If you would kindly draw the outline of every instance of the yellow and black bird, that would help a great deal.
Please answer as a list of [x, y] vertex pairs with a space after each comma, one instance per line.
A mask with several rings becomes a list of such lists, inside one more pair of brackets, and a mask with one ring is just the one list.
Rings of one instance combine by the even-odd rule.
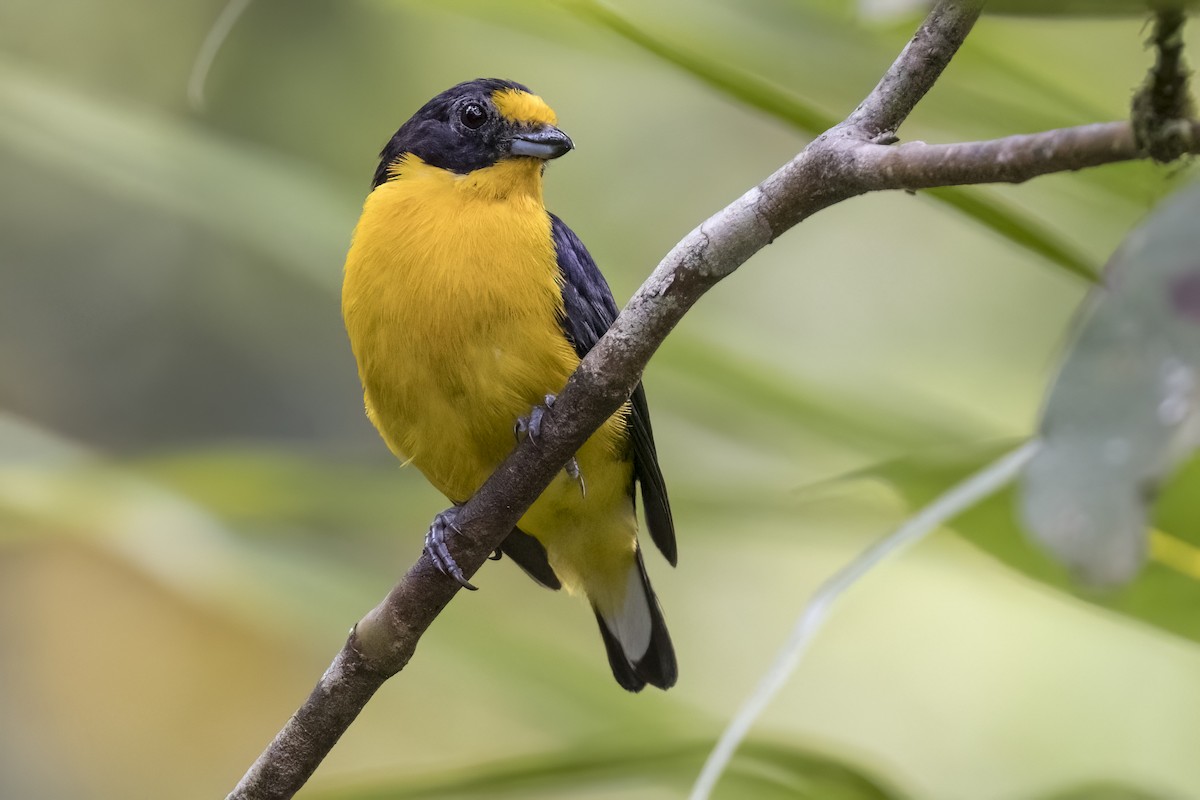
[[[348, 254], [343, 291], [343, 314], [364, 389], [367, 413], [392, 451], [404, 462], [414, 464], [455, 506], [438, 515], [426, 538], [426, 548], [440, 569], [470, 587], [444, 545], [458, 507], [474, 493], [514, 447], [514, 433], [536, 436], [547, 405], [618, 314], [610, 289], [580, 239], [544, 206], [542, 180], [545, 164], [574, 148], [549, 106], [520, 83], [477, 78], [436, 95], [399, 129], [385, 147]], [[596, 615], [614, 677], [627, 690], [672, 686], [678, 676], [674, 651], [638, 545], [633, 486], [640, 485], [646, 521], [652, 539], [673, 566], [676, 561], [675, 534], [665, 485], [659, 468], [644, 390], [639, 384], [625, 407], [605, 422], [526, 513], [499, 549], [541, 584], [585, 593]]]

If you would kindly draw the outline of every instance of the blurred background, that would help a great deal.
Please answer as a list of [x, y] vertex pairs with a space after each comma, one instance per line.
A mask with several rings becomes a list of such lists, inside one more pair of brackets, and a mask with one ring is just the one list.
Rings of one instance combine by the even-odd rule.
[[[201, 105], [188, 103], [188, 77], [224, 2], [8, 0], [0, 5], [0, 716], [0, 796], [8, 798], [217, 798], [229, 790], [314, 684], [351, 628], [417, 557], [428, 520], [446, 505], [415, 470], [400, 469], [368, 424], [338, 308], [342, 260], [381, 145], [423, 101], [460, 80], [492, 75], [526, 82], [554, 107], [578, 149], [548, 169], [547, 202], [588, 244], [622, 304], [678, 238], [794, 155], [827, 122], [842, 118], [869, 91], [921, 19], [913, 4], [824, 0], [657, 0], [653, 3], [255, 0], [212, 60]], [[1134, 223], [1191, 174], [1187, 167], [1135, 164], [1040, 179], [1026, 186], [863, 197], [822, 212], [761, 253], [693, 310], [651, 363], [645, 377], [680, 537], [679, 569], [647, 556], [678, 649], [682, 679], [672, 692], [628, 695], [612, 682], [591, 614], [581, 602], [538, 588], [508, 562], [488, 565], [427, 633], [412, 664], [379, 693], [300, 796], [315, 798], [466, 797], [679, 798], [712, 741], [768, 664], [808, 596], [821, 581], [966, 465], [1030, 432], [1071, 316], [1095, 273]], [[1019, 535], [1004, 497], [880, 571], [851, 593], [721, 784], [718, 797], [1200, 798], [1200, 663], [1196, 559], [1160, 559], [1124, 594], [1078, 597]], [[1143, 18], [987, 17], [901, 134], [943, 143], [1121, 118], [1150, 61]]]

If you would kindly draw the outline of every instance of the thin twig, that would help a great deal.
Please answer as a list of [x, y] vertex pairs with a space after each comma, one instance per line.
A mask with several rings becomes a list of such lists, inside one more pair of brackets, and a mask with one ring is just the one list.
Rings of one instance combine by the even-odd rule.
[[252, 0], [229, 0], [207, 33], [195, 60], [188, 80], [187, 95], [191, 108], [196, 111], [203, 111], [205, 104], [205, 88], [208, 75], [217, 55], [239, 19]]
[[735, 752], [758, 718], [798, 666], [813, 639], [832, 613], [833, 604], [850, 588], [882, 561], [930, 534], [950, 519], [981, 501], [1012, 481], [1037, 451], [1039, 443], [1033, 440], [1008, 453], [948, 490], [897, 529], [859, 555], [827, 581], [815, 592], [769, 670], [726, 728], [706, 761], [688, 800], [707, 800]]

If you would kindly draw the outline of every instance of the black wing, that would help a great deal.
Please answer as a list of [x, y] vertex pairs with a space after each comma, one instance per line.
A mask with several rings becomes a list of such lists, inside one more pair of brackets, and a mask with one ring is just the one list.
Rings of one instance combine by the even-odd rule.
[[559, 590], [562, 585], [560, 580], [549, 564], [547, 554], [544, 547], [537, 539], [518, 528], [514, 528], [499, 547], [499, 551], [507, 556], [537, 582], [551, 590]]
[[[590, 255], [578, 237], [557, 216], [550, 214], [558, 266], [563, 279], [562, 293], [566, 317], [560, 321], [566, 335], [581, 358], [592, 348], [617, 317], [618, 310], [607, 283]], [[652, 539], [672, 566], [677, 562], [677, 551], [673, 523], [667, 492], [658, 462], [644, 388], [639, 383], [630, 397], [631, 409], [628, 428], [634, 461], [634, 475], [640, 486], [647, 525]]]

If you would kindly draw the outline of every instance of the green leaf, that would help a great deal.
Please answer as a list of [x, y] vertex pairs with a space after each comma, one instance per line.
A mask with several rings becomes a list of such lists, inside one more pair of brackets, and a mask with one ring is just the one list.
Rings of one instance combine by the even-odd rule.
[[[129, 469], [105, 459], [79, 445], [0, 411], [0, 546], [34, 537], [61, 536], [80, 538], [115, 555], [179, 595], [238, 622], [272, 635], [286, 633], [304, 642], [315, 624], [325, 624], [336, 630], [350, 614], [369, 606], [373, 598], [357, 573], [330, 559], [284, 547], [267, 550], [245, 541], [202, 506]], [[313, 602], [300, 609], [286, 599], [309, 596]]]
[[[1113, 16], [1148, 15], [1153, 8], [1165, 5], [1162, 0], [991, 0], [986, 9], [988, 14], [1006, 14], [1028, 16]], [[1200, 4], [1200, 0], [1174, 0], [1172, 5], [1184, 8], [1195, 8]]]
[[[1149, 562], [1137, 578], [1117, 591], [1101, 592], [1079, 586], [1066, 569], [1031, 542], [1015, 517], [1015, 490], [1002, 491], [959, 516], [948, 526], [966, 540], [1011, 567], [1048, 586], [1186, 638], [1200, 642], [1200, 617], [1193, 612], [1200, 603], [1200, 460], [1179, 471], [1166, 488], [1151, 536]], [[917, 510], [954, 485], [1013, 447], [1012, 441], [927, 452], [890, 461], [851, 474], [846, 478], [882, 481], [898, 493], [909, 510]]]
[[[593, 0], [571, 0], [565, 5], [581, 15], [600, 24], [657, 57], [681, 69], [716, 90], [782, 121], [813, 138], [837, 123], [835, 117], [759, 76], [738, 68], [689, 51], [629, 20], [609, 7]], [[1095, 271], [1083, 257], [1067, 244], [1026, 215], [994, 198], [987, 198], [976, 190], [949, 187], [925, 191], [921, 194], [950, 207], [1016, 244], [1041, 256], [1076, 276], [1095, 281]]]
[[[372, 466], [335, 458], [325, 454], [256, 446], [224, 446], [163, 452], [127, 465], [146, 478], [186, 496], [240, 530], [251, 529], [257, 533], [293, 535], [298, 531], [337, 537], [376, 535], [389, 539], [408, 526], [418, 531], [430, 507], [425, 501], [442, 502], [416, 471], [403, 472], [391, 464]], [[414, 511], [421, 516], [409, 520]]]
[[959, 211], [971, 219], [1019, 246], [1038, 254], [1072, 274], [1093, 283], [1098, 281], [1097, 270], [1083, 257], [1072, 248], [1031, 218], [1011, 208], [997, 199], [989, 197], [980, 190], [969, 190], [951, 187], [924, 190], [922, 194]]
[[727, 797], [745, 796], [728, 790], [728, 785], [723, 781], [749, 775], [758, 770], [773, 772], [776, 780], [790, 792], [786, 797], [816, 800], [887, 800], [892, 797], [897, 800], [907, 795], [858, 767], [823, 754], [777, 743], [751, 739], [739, 749], [725, 778], [718, 786], [718, 793], [723, 785], [727, 791], [720, 793]]
[[[402, 800], [406, 798], [543, 796], [568, 797], [576, 793], [594, 797], [598, 786], [627, 787], [634, 781], [685, 790], [712, 744], [706, 741], [685, 740], [672, 742], [637, 742], [618, 747], [607, 741], [591, 742], [551, 752], [456, 768], [451, 771], [424, 776], [397, 778], [368, 786], [330, 788], [312, 794], [313, 800]], [[796, 747], [758, 741], [746, 744], [718, 789], [717, 797], [789, 798], [793, 800], [898, 800], [905, 796], [859, 769], [831, 756]]]
[[1117, 783], [1094, 783], [1044, 796], [1038, 800], [1170, 800], [1169, 796], [1161, 793], [1152, 792]]
[[742, 102], [788, 123], [805, 133], [814, 136], [833, 126], [838, 120], [831, 115], [757, 75], [691, 52], [647, 31], [605, 5], [591, 0], [567, 0], [566, 6], [586, 18], [598, 23], [657, 57], [682, 69], [709, 86]]
[[345, 197], [303, 164], [270, 151], [216, 135], [182, 119], [111, 100], [101, 102], [0, 58], [0, 147], [72, 179], [91, 182], [105, 192], [132, 199], [198, 223], [234, 241], [243, 242], [306, 279], [328, 289], [336, 288], [343, 254], [347, 235], [352, 228], [358, 202]]
[[758, 362], [749, 354], [735, 351], [719, 341], [698, 338], [677, 332], [670, 346], [671, 357], [660, 368], [676, 372], [690, 383], [735, 396], [740, 405], [752, 405], [759, 417], [769, 417], [773, 429], [781, 426], [810, 430], [843, 444], [882, 455], [879, 448], [896, 448], [896, 452], [933, 444], [946, 444], [967, 440], [970, 433], [963, 427], [955, 427], [952, 420], [916, 416], [901, 409], [893, 402], [876, 404], [848, 399], [828, 389], [804, 385], [797, 376], [785, 373], [772, 364]]
[[1093, 290], [1047, 401], [1039, 429], [1040, 448], [1026, 470], [1022, 484], [1022, 515], [1040, 542], [1085, 579], [1101, 586], [1124, 582], [1137, 572], [1147, 548], [1146, 524], [1150, 506], [1168, 475], [1200, 445], [1200, 226], [1200, 189], [1198, 185], [1167, 202], [1130, 234], [1109, 263], [1105, 286]]

